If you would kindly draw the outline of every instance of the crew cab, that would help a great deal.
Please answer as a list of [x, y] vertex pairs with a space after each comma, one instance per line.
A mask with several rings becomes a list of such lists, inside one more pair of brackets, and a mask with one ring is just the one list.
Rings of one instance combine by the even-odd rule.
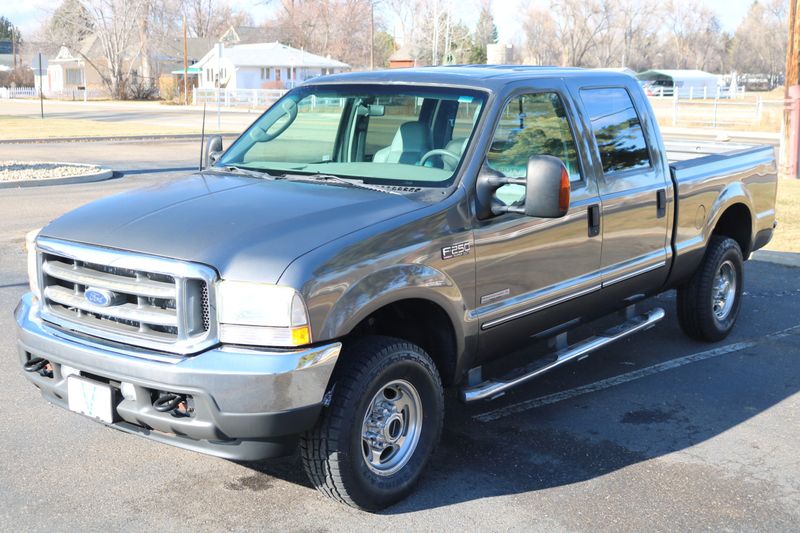
[[[699, 341], [720, 341], [733, 329], [742, 301], [743, 261], [770, 240], [775, 227], [776, 167], [772, 147], [751, 147], [671, 161], [648, 101], [636, 80], [623, 74], [567, 68], [458, 66], [341, 74], [314, 79], [286, 93], [223, 152], [221, 138], [210, 138], [203, 169], [185, 178], [101, 199], [62, 216], [28, 237], [30, 288], [15, 310], [21, 366], [48, 401], [135, 435], [229, 459], [258, 460], [289, 453], [298, 445], [309, 480], [329, 497], [362, 509], [377, 510], [406, 497], [419, 479], [439, 439], [444, 415], [444, 387], [454, 387], [464, 402], [487, 401], [547, 371], [657, 323], [665, 314], [660, 307], [638, 314], [632, 306], [649, 297], [676, 288], [678, 318], [685, 333]], [[532, 353], [526, 365], [492, 376], [489, 363], [528, 346], [534, 338], [551, 338], [553, 351]], [[621, 317], [612, 327], [586, 335], [576, 332], [612, 315]]]

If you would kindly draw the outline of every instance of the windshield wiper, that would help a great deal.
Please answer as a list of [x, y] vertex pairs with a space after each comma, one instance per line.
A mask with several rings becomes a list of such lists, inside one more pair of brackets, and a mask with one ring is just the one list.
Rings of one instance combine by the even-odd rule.
[[[274, 178], [283, 176], [281, 174], [277, 174], [267, 169], [258, 169], [243, 167], [235, 165], [227, 165], [216, 170], [223, 170], [232, 173], [236, 173], [256, 178], [263, 179], [266, 177], [272, 177]], [[208, 170], [214, 170], [213, 168]]]
[[310, 174], [286, 174], [281, 177], [288, 179], [294, 179], [316, 181], [327, 181], [339, 183], [352, 187], [381, 192], [389, 194], [399, 194], [398, 192], [378, 186], [374, 186], [367, 184], [360, 180], [352, 179], [347, 179], [336, 175], [319, 173], [312, 173]]

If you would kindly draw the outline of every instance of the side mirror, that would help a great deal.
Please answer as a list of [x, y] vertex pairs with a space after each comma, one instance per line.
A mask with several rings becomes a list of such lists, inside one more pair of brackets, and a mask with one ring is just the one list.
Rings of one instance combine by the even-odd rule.
[[223, 144], [222, 137], [218, 135], [210, 136], [206, 145], [204, 168], [208, 168], [214, 165], [223, 152]]
[[[569, 173], [559, 158], [544, 155], [529, 157], [525, 178], [508, 178], [490, 168], [485, 166], [478, 178], [477, 185], [477, 213], [479, 220], [509, 212], [522, 214], [533, 217], [550, 218], [559, 218], [565, 216], [570, 206], [570, 188]], [[506, 206], [495, 197], [495, 192], [505, 184], [518, 184], [526, 187], [525, 202], [523, 206]]]
[[527, 171], [525, 180], [526, 190], [524, 214], [528, 216], [547, 218], [559, 218], [565, 216], [570, 206], [570, 186], [569, 173], [560, 159], [552, 156], [534, 156], [528, 159]]

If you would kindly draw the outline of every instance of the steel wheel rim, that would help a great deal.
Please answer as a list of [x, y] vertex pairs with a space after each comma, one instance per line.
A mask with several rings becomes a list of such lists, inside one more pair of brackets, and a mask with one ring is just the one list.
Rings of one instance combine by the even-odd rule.
[[388, 476], [394, 474], [404, 467], [411, 458], [418, 444], [421, 432], [423, 415], [421, 399], [416, 389], [410, 382], [403, 380], [394, 380], [382, 386], [370, 401], [362, 423], [361, 442], [362, 456], [368, 468], [377, 475]]
[[736, 292], [737, 276], [735, 268], [732, 262], [728, 260], [721, 264], [714, 278], [711, 297], [712, 303], [712, 308], [715, 316], [720, 321], [726, 319], [730, 314], [733, 308], [736, 296]]

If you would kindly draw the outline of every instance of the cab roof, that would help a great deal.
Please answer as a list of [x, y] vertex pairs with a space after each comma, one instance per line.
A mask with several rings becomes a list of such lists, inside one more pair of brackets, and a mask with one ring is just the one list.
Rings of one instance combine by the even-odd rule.
[[598, 84], [617, 84], [629, 82], [631, 78], [626, 74], [607, 71], [568, 67], [509, 65], [450, 65], [445, 66], [405, 68], [345, 73], [325, 76], [307, 81], [307, 85], [346, 83], [415, 84], [471, 87], [496, 91], [511, 82], [535, 78], [584, 78]]

